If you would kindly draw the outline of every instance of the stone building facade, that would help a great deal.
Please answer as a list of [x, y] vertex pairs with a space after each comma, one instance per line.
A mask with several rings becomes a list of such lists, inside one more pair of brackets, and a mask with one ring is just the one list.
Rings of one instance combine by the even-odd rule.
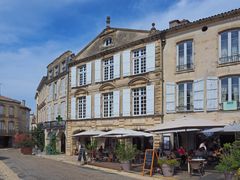
[[29, 132], [29, 128], [30, 124], [29, 125], [30, 117], [30, 113], [31, 109], [25, 106], [25, 101], [21, 102], [4, 96], [0, 96], [0, 147], [11, 147], [13, 144], [14, 135], [17, 133], [25, 132], [23, 133]]
[[45, 131], [45, 145], [48, 145], [52, 134], [56, 135], [57, 139], [57, 150], [60, 152], [65, 152], [65, 122], [67, 118], [67, 98], [68, 76], [68, 64], [72, 59], [74, 55], [71, 51], [66, 51], [47, 66], [47, 76], [44, 76], [39, 84], [35, 98], [37, 105], [37, 123], [43, 123]]
[[[235, 10], [198, 20], [194, 22], [190, 22], [186, 20], [180, 21], [177, 20], [170, 22], [170, 28], [165, 31], [165, 46], [163, 52], [163, 61], [164, 97], [164, 122], [173, 120], [180, 125], [182, 118], [192, 119], [196, 121], [207, 120], [222, 123], [227, 123], [235, 121], [239, 121], [240, 111], [240, 22], [240, 9]], [[183, 133], [182, 138], [183, 144], [186, 148], [186, 142], [188, 142], [189, 148], [196, 149], [199, 143], [195, 136], [195, 133], [190, 133], [187, 135]], [[173, 134], [171, 134], [172, 138], [172, 144], [174, 144], [173, 139]]]
[[68, 102], [67, 138], [66, 153], [72, 155], [76, 146], [76, 138], [71, 137], [76, 133], [92, 129], [106, 131], [118, 128], [124, 128], [136, 130], [145, 130], [162, 121], [162, 87], [161, 44], [158, 32], [153, 25], [150, 31], [115, 28], [111, 28], [108, 23], [106, 28], [91, 42], [81, 51], [75, 56], [74, 61], [70, 63]]

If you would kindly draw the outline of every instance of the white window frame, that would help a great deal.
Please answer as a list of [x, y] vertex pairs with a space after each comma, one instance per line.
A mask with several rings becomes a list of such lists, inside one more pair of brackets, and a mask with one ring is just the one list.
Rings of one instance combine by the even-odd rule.
[[66, 70], [66, 63], [67, 65], [66, 60], [64, 60], [63, 62], [62, 60], [61, 67], [61, 72], [67, 71]]
[[136, 88], [132, 89], [132, 112], [133, 116], [135, 116], [146, 115], [147, 113], [147, 91], [146, 87], [139, 87], [141, 88]]
[[[177, 47], [177, 54], [176, 54], [177, 56], [176, 61], [177, 59], [177, 64], [176, 71], [180, 71], [189, 70], [193, 69], [193, 64], [194, 60], [193, 59], [194, 55], [193, 50], [193, 40], [187, 40], [182, 42], [181, 42], [177, 44], [176, 49]], [[190, 60], [188, 58], [188, 54], [187, 49], [188, 51], [187, 44], [187, 43], [191, 42], [192, 46], [191, 45], [192, 49], [191, 48], [192, 53], [190, 59]], [[180, 45], [183, 45], [183, 65], [180, 61], [179, 53], [180, 49]], [[189, 60], [190, 62], [188, 62]]]
[[[231, 30], [225, 31], [219, 34], [219, 64], [229, 63], [234, 62], [239, 62], [240, 60], [240, 29], [235, 29]], [[238, 37], [237, 41], [238, 43], [238, 50], [237, 54], [232, 54], [232, 32], [235, 32], [233, 31], [237, 31]], [[227, 35], [227, 50], [226, 48], [227, 52], [227, 56], [223, 56], [222, 53], [222, 35], [225, 34]]]
[[58, 86], [56, 85], [58, 85], [57, 81], [53, 83], [53, 99], [56, 100], [58, 96]]
[[114, 79], [114, 62], [113, 57], [111, 57], [102, 61], [103, 73], [103, 80], [105, 81]]
[[5, 121], [0, 120], [0, 130], [5, 130]]
[[[233, 89], [232, 82], [232, 78], [238, 78], [238, 96], [239, 96], [237, 104], [238, 103], [240, 102], [240, 76], [231, 76], [229, 77], [224, 77], [220, 79], [220, 83], [221, 85], [220, 90], [221, 96], [220, 94], [221, 101], [220, 101], [221, 103], [225, 102], [229, 102], [233, 101], [232, 98], [232, 87]], [[223, 79], [227, 79], [227, 92], [228, 98], [227, 96], [227, 101], [223, 101], [222, 96], [222, 87], [223, 89], [222, 81]]]
[[[14, 129], [14, 121], [9, 121], [8, 123], [8, 131], [13, 131]], [[11, 124], [13, 126], [9, 126]]]
[[113, 103], [114, 97], [113, 92], [110, 92], [102, 94], [102, 100], [103, 104], [102, 102], [103, 108], [102, 108], [103, 110], [103, 117], [113, 117], [114, 115], [114, 101]]
[[111, 37], [109, 37], [105, 39], [104, 42], [104, 47], [107, 47], [112, 45], [113, 43], [113, 41]]
[[54, 67], [54, 77], [59, 75], [59, 65], [58, 65]]
[[144, 48], [137, 49], [132, 51], [132, 63], [133, 75], [140, 74], [147, 72], [146, 61], [146, 47], [142, 47]]
[[[177, 86], [177, 111], [179, 112], [184, 111], [182, 112], [187, 111], [193, 111], [194, 107], [193, 109], [193, 82], [181, 82], [183, 83], [178, 83]], [[179, 92], [179, 86], [182, 85], [183, 85], [184, 88], [183, 91], [184, 89], [183, 93], [184, 103], [183, 107], [180, 107], [179, 104], [179, 97], [180, 99]], [[188, 84], [191, 84], [192, 87], [190, 88], [192, 89], [191, 92], [192, 95], [190, 99], [190, 102], [188, 103], [187, 99], [188, 98], [187, 96]], [[189, 104], [190, 104], [190, 106], [188, 109], [188, 104]], [[192, 105], [191, 103], [192, 100]]]
[[86, 118], [86, 96], [82, 96], [78, 98], [78, 117], [79, 119], [83, 119]]
[[79, 86], [81, 86], [86, 85], [86, 81], [87, 77], [86, 78], [87, 74], [87, 68], [85, 63], [84, 65], [82, 65], [78, 68], [79, 74]]

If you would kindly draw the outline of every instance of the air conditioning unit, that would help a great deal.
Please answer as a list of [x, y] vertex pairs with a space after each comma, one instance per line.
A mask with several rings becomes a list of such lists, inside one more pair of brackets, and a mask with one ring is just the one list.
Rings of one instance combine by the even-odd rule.
[[232, 110], [237, 110], [237, 101], [230, 101], [226, 102], [223, 102], [223, 110], [227, 110], [225, 111]]

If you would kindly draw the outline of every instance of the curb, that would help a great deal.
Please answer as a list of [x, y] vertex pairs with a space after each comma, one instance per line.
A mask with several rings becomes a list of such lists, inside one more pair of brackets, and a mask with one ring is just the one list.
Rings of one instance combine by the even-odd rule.
[[155, 176], [156, 177], [143, 176], [139, 174], [128, 172], [120, 171], [106, 168], [100, 167], [95, 166], [86, 164], [87, 165], [81, 165], [81, 163], [76, 161], [76, 162], [69, 161], [67, 160], [54, 158], [43, 155], [37, 155], [37, 157], [48, 159], [49, 159], [65, 163], [73, 165], [82, 167], [83, 168], [88, 168], [96, 170], [100, 170], [108, 173], [112, 173], [127, 177], [134, 178], [140, 180], [175, 180], [177, 179], [173, 177], [169, 177]]

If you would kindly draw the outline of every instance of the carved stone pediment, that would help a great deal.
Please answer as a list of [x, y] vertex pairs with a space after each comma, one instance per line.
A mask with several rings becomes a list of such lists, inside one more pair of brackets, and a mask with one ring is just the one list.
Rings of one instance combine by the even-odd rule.
[[130, 80], [128, 84], [130, 86], [143, 85], [144, 84], [145, 86], [148, 82], [149, 84], [149, 79], [143, 76], [140, 76], [136, 77]]
[[107, 83], [102, 84], [99, 88], [100, 91], [111, 90], [116, 88], [114, 84], [109, 82]]
[[81, 89], [77, 89], [74, 93], [74, 96], [81, 95], [85, 95], [89, 92], [84, 88], [79, 88]]

